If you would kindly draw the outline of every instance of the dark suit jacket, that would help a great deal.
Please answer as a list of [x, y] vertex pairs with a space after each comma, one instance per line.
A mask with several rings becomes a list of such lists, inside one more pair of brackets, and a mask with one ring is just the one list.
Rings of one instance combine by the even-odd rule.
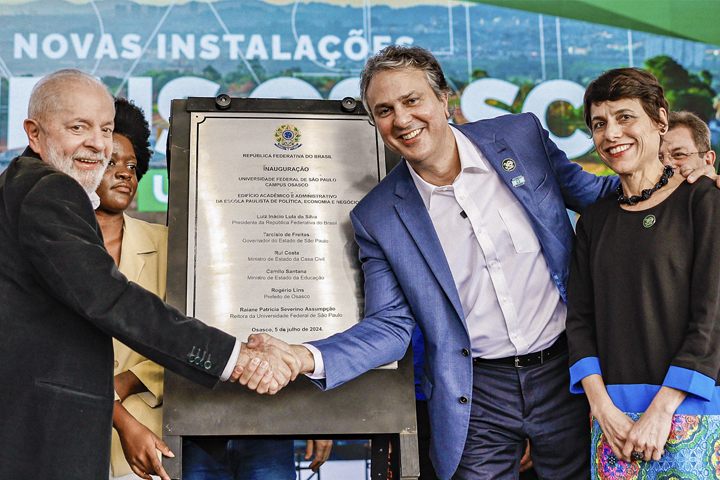
[[[99, 227], [88, 196], [76, 181], [45, 163], [29, 148], [14, 160], [0, 177], [0, 357], [0, 455], [0, 477], [10, 479], [108, 479], [113, 400], [113, 336], [144, 356], [183, 376], [209, 387], [214, 385], [228, 361], [235, 342], [233, 337], [185, 316], [120, 274], [104, 247]], [[208, 356], [199, 364], [189, 361], [199, 352]]]
[[[470, 340], [458, 292], [431, 219], [406, 165], [403, 161], [379, 183], [352, 211], [351, 216], [365, 276], [365, 319], [347, 331], [313, 343], [322, 353], [326, 369], [325, 388], [332, 388], [372, 368], [401, 358], [406, 350], [416, 322], [422, 331], [425, 343], [425, 364], [421, 388], [428, 399], [432, 435], [431, 456], [439, 478], [448, 479], [453, 475], [460, 461], [468, 430], [473, 388], [473, 372]], [[503, 116], [457, 127], [475, 144], [524, 208], [540, 242], [553, 279], [564, 299], [570, 256], [574, 235], [565, 206], [579, 212], [586, 206], [619, 185], [617, 177], [597, 177], [584, 171], [555, 146], [533, 114]], [[501, 165], [508, 157], [516, 162], [513, 170], [505, 171]], [[511, 182], [521, 176], [524, 183], [517, 187]]]

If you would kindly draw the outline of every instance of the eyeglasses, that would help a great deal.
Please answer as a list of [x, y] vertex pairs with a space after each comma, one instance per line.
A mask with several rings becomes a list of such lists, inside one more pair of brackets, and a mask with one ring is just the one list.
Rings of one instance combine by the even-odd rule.
[[688, 152], [690, 153], [677, 152], [670, 154], [666, 155], [662, 153], [658, 154], [659, 160], [662, 161], [668, 156], [668, 160], [682, 161], [692, 155], [697, 154], [702, 156], [709, 151], [700, 151], [698, 152]]

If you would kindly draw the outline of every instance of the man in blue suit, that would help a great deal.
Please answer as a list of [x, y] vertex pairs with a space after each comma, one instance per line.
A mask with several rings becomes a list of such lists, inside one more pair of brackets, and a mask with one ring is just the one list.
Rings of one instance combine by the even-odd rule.
[[449, 88], [437, 60], [423, 48], [390, 46], [368, 61], [362, 76], [362, 98], [386, 145], [404, 158], [350, 213], [365, 275], [366, 319], [344, 332], [309, 345], [292, 347], [301, 359], [301, 371], [321, 380], [322, 388], [332, 388], [370, 369], [403, 357], [417, 323], [425, 340], [425, 362], [422, 385], [428, 403], [432, 435], [430, 454], [440, 479], [516, 479], [527, 437], [530, 441], [535, 468], [541, 479], [586, 479], [589, 471], [589, 409], [585, 399], [570, 394], [565, 335], [565, 287], [574, 233], [565, 208], [579, 211], [617, 186], [617, 179], [587, 174], [554, 145], [533, 114], [511, 115], [455, 127], [447, 124]]
[[291, 346], [301, 364], [301, 370], [329, 390], [373, 368], [403, 357], [417, 323], [426, 341], [422, 389], [428, 401], [432, 435], [430, 453], [439, 479], [516, 479], [527, 438], [530, 442], [534, 466], [540, 479], [586, 479], [589, 474], [589, 407], [583, 397], [570, 395], [565, 332], [567, 274], [574, 234], [565, 207], [580, 213], [589, 204], [618, 186], [615, 177], [597, 177], [584, 171], [555, 146], [534, 114], [510, 115], [460, 126], [449, 126], [448, 85], [439, 64], [429, 52], [418, 47], [388, 47], [367, 62], [361, 81], [363, 101], [386, 145], [404, 158], [354, 209], [351, 216], [365, 276], [365, 319], [345, 332], [304, 346]]

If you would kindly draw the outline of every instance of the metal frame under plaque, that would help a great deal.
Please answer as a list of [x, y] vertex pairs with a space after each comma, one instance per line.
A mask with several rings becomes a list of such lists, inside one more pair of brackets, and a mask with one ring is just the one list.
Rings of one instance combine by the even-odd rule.
[[[349, 98], [342, 101], [231, 98], [224, 94], [214, 98], [194, 98], [173, 101], [168, 142], [168, 166], [170, 175], [168, 280], [167, 302], [243, 340], [252, 332], [266, 331], [293, 344], [318, 339], [344, 330], [361, 320], [364, 306], [361, 270], [348, 213], [399, 159], [384, 146], [361, 104]], [[404, 358], [390, 367], [374, 370], [325, 393], [303, 376], [274, 396], [259, 395], [235, 384], [220, 383], [210, 391], [168, 371], [165, 375], [163, 439], [178, 456], [162, 459], [171, 478], [182, 478], [182, 437], [276, 436], [280, 438], [372, 438], [372, 479], [386, 479], [388, 472], [388, 445], [392, 444], [391, 468], [394, 478], [416, 478], [419, 474], [417, 448], [412, 353], [410, 348]]]

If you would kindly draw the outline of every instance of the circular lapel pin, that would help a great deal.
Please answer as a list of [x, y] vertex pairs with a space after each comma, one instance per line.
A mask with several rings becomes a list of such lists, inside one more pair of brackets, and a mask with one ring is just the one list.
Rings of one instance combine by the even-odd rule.
[[649, 228], [653, 226], [656, 222], [656, 217], [653, 215], [647, 215], [643, 220], [643, 225], [645, 228]]
[[502, 167], [505, 171], [510, 172], [514, 171], [516, 167], [516, 164], [514, 160], [509, 158], [506, 158], [506, 159], [502, 161]]

